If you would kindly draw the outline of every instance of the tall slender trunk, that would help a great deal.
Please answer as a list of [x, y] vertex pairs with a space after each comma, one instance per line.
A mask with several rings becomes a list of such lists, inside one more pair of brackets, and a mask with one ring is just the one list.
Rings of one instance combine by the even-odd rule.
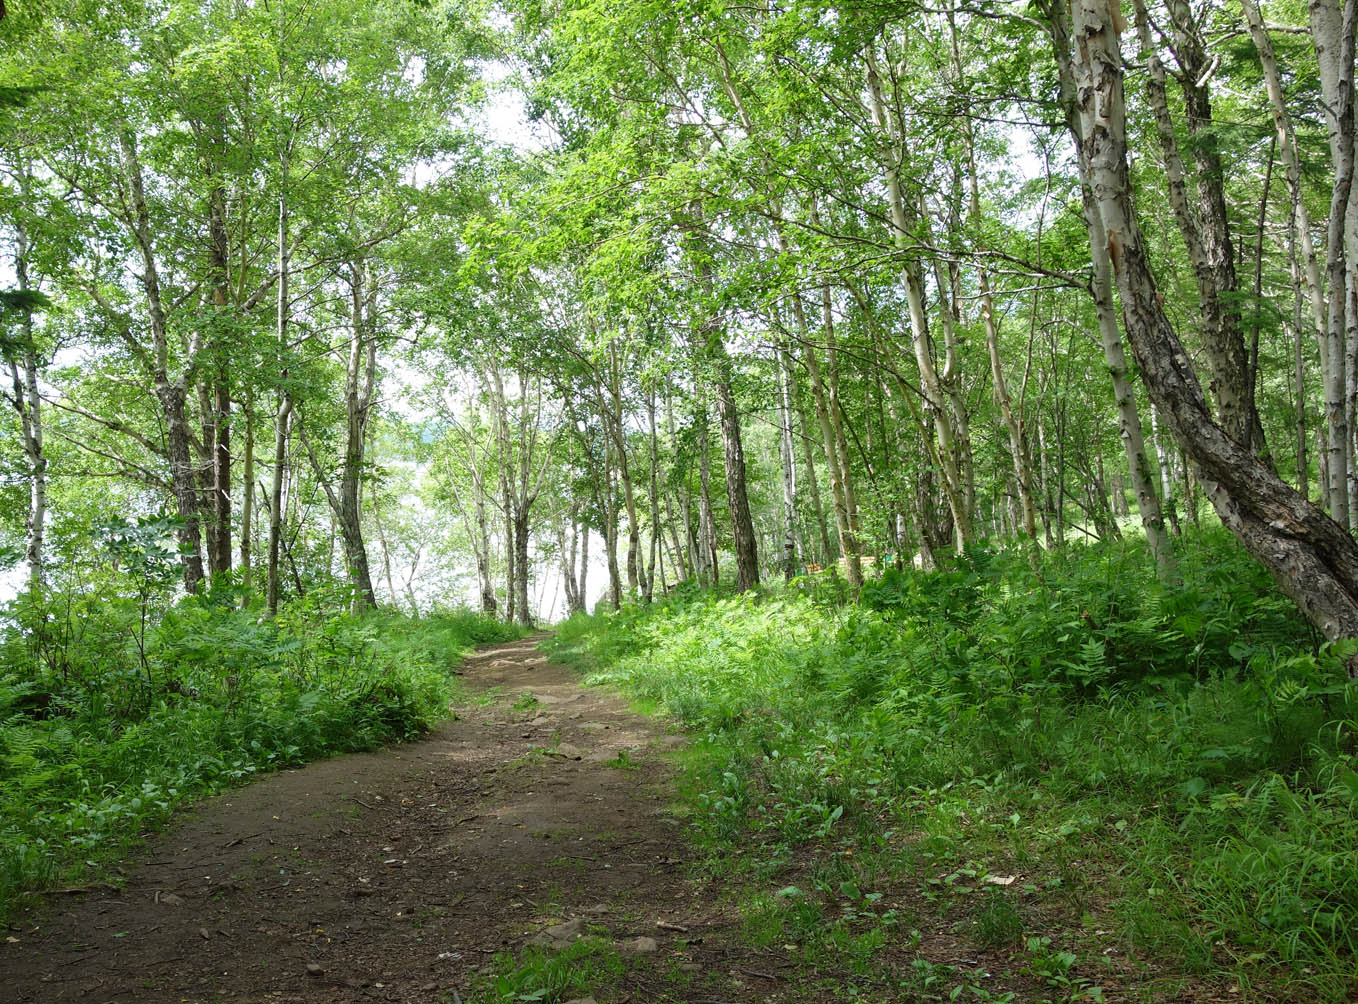
[[711, 500], [709, 450], [706, 412], [704, 411], [701, 422], [699, 444], [698, 443], [701, 498], [700, 502], [699, 551], [707, 565], [710, 575], [710, 586], [717, 587], [720, 578], [717, 539], [715, 521]]
[[[1204, 354], [1209, 367], [1209, 389], [1224, 429], [1272, 466], [1249, 382], [1248, 356], [1242, 332], [1239, 288], [1234, 244], [1231, 239], [1225, 192], [1226, 175], [1218, 146], [1210, 96], [1213, 63], [1202, 34], [1202, 26], [1188, 0], [1167, 0], [1171, 46], [1181, 71], [1179, 75], [1192, 156], [1196, 170], [1192, 188], [1197, 197], [1195, 207], [1189, 207], [1187, 190], [1180, 189], [1184, 204], [1174, 209], [1188, 247], [1198, 286]], [[1138, 0], [1137, 22], [1146, 26], [1141, 41], [1148, 54], [1150, 73], [1148, 88], [1171, 184], [1171, 200], [1176, 202], [1174, 173], [1184, 174], [1164, 93], [1165, 74], [1149, 36], [1148, 18]]]
[[242, 463], [243, 472], [241, 489], [241, 523], [239, 549], [239, 559], [242, 587], [247, 598], [253, 587], [253, 572], [252, 561], [254, 505], [255, 451], [255, 426], [253, 386], [247, 382], [243, 407], [245, 430]]
[[[840, 437], [835, 430], [831, 401], [816, 348], [812, 343], [800, 291], [793, 291], [792, 307], [798, 338], [802, 345], [804, 363], [809, 378], [813, 408], [826, 458], [841, 554], [851, 583], [856, 588], [862, 585], [861, 563], [850, 519], [850, 505], [844, 482], [845, 467], [840, 456]], [[825, 557], [828, 562], [833, 551], [828, 545], [828, 532], [823, 532], [826, 539]], [[818, 492], [814, 497], [818, 507]], [[808, 456], [808, 469], [812, 469]]]
[[[578, 518], [578, 501], [573, 499], [569, 512], [565, 514], [565, 520], [559, 519], [555, 521], [555, 528], [562, 569], [562, 581], [566, 599], [566, 611], [568, 616], [579, 610], [581, 602], [576, 590], [575, 576], [579, 545]], [[569, 540], [567, 540], [566, 526], [569, 525]]]
[[[18, 290], [24, 299], [19, 311], [20, 347], [8, 361], [13, 388], [10, 400], [19, 417], [25, 462], [28, 469], [29, 503], [25, 528], [25, 562], [27, 566], [28, 589], [35, 593], [42, 589], [45, 579], [44, 555], [45, 517], [47, 506], [47, 460], [44, 451], [44, 427], [38, 381], [39, 360], [34, 338], [32, 292], [29, 270], [29, 240], [26, 228], [20, 224], [16, 228], [15, 271]], [[21, 178], [21, 192], [28, 197], [27, 170]]]
[[1324, 111], [1334, 173], [1326, 247], [1327, 314], [1324, 389], [1330, 479], [1329, 492], [1331, 515], [1345, 527], [1350, 527], [1349, 486], [1352, 457], [1348, 423], [1350, 344], [1358, 341], [1358, 336], [1350, 337], [1350, 328], [1358, 318], [1349, 318], [1349, 252], [1358, 255], [1358, 247], [1350, 247], [1348, 220], [1355, 166], [1354, 135], [1354, 0], [1309, 0], [1310, 21], [1320, 75]]
[[857, 497], [844, 421], [844, 415], [840, 391], [838, 350], [829, 283], [821, 283], [822, 328], [826, 346], [826, 386], [828, 393], [826, 404], [830, 430], [835, 442], [834, 456], [839, 466], [839, 480], [843, 497], [848, 536], [842, 536], [843, 549], [849, 585], [857, 590], [863, 583], [860, 536], [861, 531]]
[[1158, 410], [1152, 402], [1149, 410], [1153, 444], [1157, 457], [1157, 467], [1160, 473], [1163, 503], [1171, 529], [1176, 537], [1182, 534], [1178, 516], [1174, 483], [1174, 450], [1167, 445], [1161, 432], [1158, 417]]
[[530, 574], [529, 555], [530, 527], [530, 513], [525, 507], [517, 511], [514, 517], [514, 552], [517, 617], [518, 623], [526, 627], [533, 626], [533, 613], [528, 597], [528, 590]]
[[1307, 455], [1306, 396], [1304, 374], [1304, 355], [1303, 350], [1305, 326], [1303, 320], [1302, 289], [1296, 235], [1296, 214], [1294, 206], [1289, 229], [1289, 259], [1293, 292], [1292, 334], [1293, 338], [1293, 384], [1295, 417], [1297, 489], [1304, 499], [1309, 496], [1309, 473]]
[[974, 455], [971, 443], [969, 413], [962, 380], [960, 344], [957, 329], [960, 318], [956, 293], [958, 281], [953, 263], [947, 266], [936, 257], [934, 261], [934, 271], [939, 297], [938, 317], [943, 334], [943, 366], [938, 375], [939, 384], [945, 397], [951, 424], [951, 432], [960, 484], [958, 489], [962, 507], [968, 514], [976, 511], [976, 485]]
[[360, 493], [365, 449], [370, 420], [376, 368], [376, 337], [372, 329], [372, 311], [370, 296], [376, 293], [366, 263], [359, 261], [350, 263], [351, 315], [349, 347], [347, 362], [345, 399], [346, 431], [340, 483], [338, 516], [349, 578], [356, 591], [357, 606], [371, 607], [377, 605], [362, 528]]
[[614, 450], [612, 436], [605, 430], [604, 435], [604, 463], [600, 488], [600, 496], [604, 518], [603, 534], [604, 538], [606, 565], [609, 577], [609, 594], [611, 604], [615, 610], [621, 607], [623, 589], [621, 573], [617, 555], [619, 516], [614, 484], [613, 461]]
[[384, 576], [386, 580], [392, 599], [393, 607], [398, 603], [399, 597], [394, 581], [390, 548], [380, 516], [380, 505], [375, 498], [372, 508], [373, 523], [378, 533], [379, 544], [382, 554]]
[[[275, 436], [269, 510], [269, 529], [266, 574], [266, 601], [269, 618], [276, 615], [279, 601], [279, 566], [282, 519], [281, 509], [289, 427], [293, 404], [288, 385], [287, 346], [287, 332], [290, 315], [289, 173], [290, 161], [290, 147], [285, 142], [279, 154], [280, 184], [278, 201], [277, 238], [278, 283], [276, 307], [276, 344], [279, 361], [279, 400], [275, 416]], [[279, 64], [278, 112], [281, 118], [286, 71], [284, 44], [284, 1], [278, 3]]]
[[280, 586], [279, 573], [280, 548], [282, 537], [282, 506], [290, 423], [293, 407], [291, 396], [284, 390], [275, 419], [275, 435], [271, 484], [269, 498], [269, 527], [266, 575], [266, 600], [269, 616], [276, 615], [279, 601]]
[[745, 592], [759, 584], [757, 547], [747, 495], [746, 470], [739, 417], [731, 384], [731, 363], [719, 331], [710, 336], [709, 348], [715, 368], [714, 381], [722, 435], [724, 468], [728, 505], [732, 523], [733, 545], [736, 561], [736, 585], [738, 591]]
[[638, 595], [640, 576], [639, 560], [640, 546], [640, 531], [635, 498], [635, 491], [628, 456], [624, 425], [621, 363], [616, 341], [609, 345], [610, 369], [608, 387], [610, 398], [604, 417], [614, 441], [617, 471], [621, 479], [628, 524], [626, 563], [627, 586], [629, 594], [635, 599]]
[[172, 379], [169, 372], [168, 324], [161, 296], [160, 279], [153, 252], [150, 218], [144, 192], [142, 169], [134, 137], [128, 128], [119, 131], [120, 152], [129, 205], [130, 221], [142, 264], [141, 284], [146, 297], [152, 348], [148, 358], [155, 395], [160, 405], [165, 426], [172, 487], [180, 520], [179, 539], [185, 592], [196, 593], [204, 575], [197, 481], [186, 412], [187, 393], [201, 345], [201, 333], [194, 334], [182, 374], [178, 379]]
[[[1051, 0], [1047, 25], [1052, 37], [1059, 73], [1060, 97], [1068, 128], [1075, 141], [1081, 184], [1083, 209], [1089, 238], [1094, 273], [1092, 291], [1104, 357], [1112, 381], [1120, 432], [1141, 519], [1160, 580], [1167, 583], [1177, 580], [1178, 572], [1145, 448], [1142, 428], [1123, 344], [1118, 329], [1112, 293], [1114, 262], [1112, 258], [1114, 246], [1110, 244], [1096, 201], [1080, 117], [1073, 67], [1071, 63], [1069, 26], [1063, 6], [1068, 0]], [[1064, 451], [1064, 436], [1058, 439]]]
[[[676, 578], [681, 581], [693, 577], [693, 572], [686, 547], [681, 547], [671, 494], [666, 491], [662, 493], [665, 507], [665, 523], [670, 535], [670, 541], [674, 552], [673, 559], [678, 562], [675, 572]], [[675, 450], [675, 433], [672, 396], [666, 387], [663, 398], [666, 426], [666, 436], [671, 450]], [[689, 500], [686, 481], [679, 503], [683, 507], [685, 526], [687, 528]]]
[[[1011, 457], [1024, 534], [1035, 542], [1037, 538], [1036, 516], [1033, 500], [1031, 463], [1019, 420], [1016, 416], [1001, 363], [994, 303], [987, 269], [981, 264], [976, 271], [981, 302], [981, 316], [992, 376], [994, 395], [1001, 412], [1009, 439]], [[972, 225], [979, 229], [981, 222], [979, 187], [972, 122], [969, 104], [963, 108], [962, 129], [966, 151], [969, 206]], [[953, 12], [950, 7], [948, 14], [954, 70], [961, 94], [969, 93]]]
[[581, 612], [586, 609], [588, 593], [586, 589], [589, 558], [590, 525], [586, 520], [581, 527], [581, 539], [577, 586], [578, 608]]
[[793, 389], [796, 401], [796, 411], [804, 474], [804, 482], [807, 486], [812, 515], [819, 544], [818, 558], [820, 563], [827, 561], [833, 552], [824, 508], [821, 496], [812, 448], [812, 438], [809, 432], [804, 400], [799, 386], [794, 385]]
[[482, 612], [493, 617], [496, 612], [497, 604], [490, 566], [491, 547], [487, 511], [484, 479], [478, 475], [473, 482], [473, 502], [475, 517], [475, 531], [477, 535], [476, 560], [477, 572]]
[[514, 622], [518, 614], [516, 581], [516, 551], [515, 528], [508, 488], [502, 482], [505, 564], [505, 621]]
[[209, 197], [209, 257], [214, 279], [212, 294], [214, 312], [210, 322], [213, 328], [209, 343], [211, 372], [209, 383], [210, 436], [205, 436], [204, 447], [209, 453], [209, 488], [208, 503], [204, 508], [208, 526], [207, 542], [209, 565], [214, 575], [229, 572], [232, 563], [231, 544], [232, 487], [231, 472], [231, 404], [227, 341], [223, 323], [228, 311], [229, 274], [228, 265], [230, 251], [227, 233], [225, 195], [219, 186], [214, 188]]
[[1301, 257], [1301, 276], [1310, 308], [1314, 332], [1323, 349], [1327, 320], [1321, 273], [1311, 235], [1311, 223], [1303, 196], [1301, 180], [1301, 159], [1295, 133], [1282, 88], [1281, 79], [1275, 53], [1256, 0], [1240, 0], [1244, 17], [1259, 56], [1275, 130], [1275, 137], [1284, 167], [1294, 214], [1293, 231], [1299, 242]]
[[[934, 360], [926, 313], [923, 277], [917, 260], [908, 258], [904, 271], [914, 353], [928, 410], [938, 437], [940, 463], [945, 493], [952, 511], [959, 550], [973, 539], [972, 514], [968, 511], [951, 415], [945, 403], [945, 395]], [[897, 166], [905, 162], [905, 146], [901, 129], [893, 116], [888, 116], [874, 49], [870, 45], [866, 51], [868, 89], [873, 122], [889, 141], [884, 170], [895, 246], [902, 251], [911, 250], [912, 216], [916, 215], [914, 208], [904, 197]]]
[[193, 443], [197, 457], [197, 475], [199, 494], [200, 518], [205, 539], [204, 556], [206, 563], [206, 574], [212, 580], [218, 575], [219, 565], [218, 526], [215, 519], [214, 506], [214, 444], [217, 437], [211, 380], [199, 382], [196, 388], [200, 429], [200, 438]]
[[1040, 409], [1037, 415], [1037, 431], [1041, 486], [1043, 501], [1043, 519], [1047, 548], [1053, 548], [1059, 543], [1053, 532], [1053, 520], [1056, 503], [1052, 495], [1050, 479], [1049, 458], [1044, 421]]
[[648, 389], [648, 402], [650, 461], [649, 481], [650, 493], [650, 511], [651, 531], [649, 547], [649, 567], [646, 579], [646, 598], [648, 603], [654, 596], [659, 541], [662, 533], [661, 528], [658, 467], [658, 440], [656, 422], [656, 413], [655, 390], [653, 386]]
[[796, 480], [792, 417], [792, 382], [791, 363], [787, 347], [780, 345], [776, 350], [778, 359], [780, 443], [780, 457], [782, 470], [784, 531], [783, 540], [783, 567], [785, 579], [789, 581], [795, 576], [797, 569], [796, 533], [797, 503]]

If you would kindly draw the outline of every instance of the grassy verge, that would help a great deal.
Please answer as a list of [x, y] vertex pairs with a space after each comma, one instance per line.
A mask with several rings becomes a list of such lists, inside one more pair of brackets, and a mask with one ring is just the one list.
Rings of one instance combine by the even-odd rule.
[[[553, 653], [640, 700], [657, 702], [703, 738], [686, 765], [686, 800], [715, 866], [750, 879], [745, 909], [750, 940], [794, 947], [803, 964], [833, 969], [867, 996], [905, 992], [929, 999], [988, 1000], [998, 974], [1036, 999], [1082, 1000], [1135, 990], [1148, 999], [1173, 999], [1196, 981], [1232, 981], [1244, 999], [1346, 1001], [1358, 985], [1354, 950], [1358, 917], [1357, 690], [1344, 679], [1337, 653], [1322, 646], [1224, 533], [1208, 532], [1182, 543], [1185, 585], [1168, 591], [1151, 580], [1149, 560], [1136, 543], [1044, 555], [1035, 570], [1024, 556], [975, 552], [940, 573], [889, 573], [852, 605], [832, 579], [741, 598], [686, 591], [652, 607], [570, 620], [555, 635]], [[930, 957], [928, 931], [957, 939], [976, 966]]]
[[388, 613], [344, 614], [342, 596], [296, 604], [271, 623], [254, 611], [194, 598], [168, 610], [151, 626], [97, 597], [56, 596], [11, 609], [0, 639], [0, 864], [0, 920], [30, 891], [78, 883], [190, 799], [242, 782], [258, 772], [413, 736], [446, 716], [454, 685], [453, 668], [474, 644], [515, 637], [515, 628], [454, 610], [417, 619]]

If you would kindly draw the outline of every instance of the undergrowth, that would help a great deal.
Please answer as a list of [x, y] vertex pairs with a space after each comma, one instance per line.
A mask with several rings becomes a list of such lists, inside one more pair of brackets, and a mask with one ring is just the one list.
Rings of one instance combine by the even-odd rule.
[[[842, 958], [911, 936], [921, 911], [933, 911], [981, 946], [1004, 947], [1016, 972], [1062, 1000], [1099, 999], [1101, 981], [1135, 982], [1173, 996], [1176, 976], [1230, 977], [1247, 998], [1345, 1000], [1354, 992], [1358, 891], [1355, 749], [1358, 693], [1341, 671], [1342, 650], [1319, 641], [1226, 533], [1204, 531], [1181, 544], [1184, 585], [1167, 590], [1155, 582], [1143, 544], [1121, 542], [1043, 554], [1035, 570], [1027, 555], [973, 551], [942, 572], [889, 571], [851, 603], [842, 581], [819, 576], [752, 595], [715, 595], [686, 586], [661, 603], [568, 620], [554, 637], [555, 653], [639, 699], [657, 702], [707, 739], [687, 766], [695, 827], [729, 866], [770, 879], [770, 893], [749, 908], [768, 940], [791, 938], [810, 925]], [[979, 984], [936, 979], [938, 968], [920, 956], [903, 987], [924, 995], [983, 991]], [[773, 893], [772, 883], [802, 860], [825, 861], [795, 885]], [[908, 902], [877, 902], [905, 876], [915, 885]], [[1126, 962], [1114, 968], [1099, 949], [1112, 938], [1112, 953]]]
[[268, 621], [256, 608], [241, 610], [231, 589], [147, 612], [144, 596], [88, 589], [24, 597], [0, 612], [0, 853], [0, 920], [12, 912], [26, 891], [79, 882], [185, 801], [243, 781], [256, 773], [413, 736], [445, 717], [453, 691], [453, 669], [472, 645], [516, 637], [517, 629], [465, 611], [451, 610], [416, 619], [392, 613], [347, 614], [348, 592], [315, 590]]

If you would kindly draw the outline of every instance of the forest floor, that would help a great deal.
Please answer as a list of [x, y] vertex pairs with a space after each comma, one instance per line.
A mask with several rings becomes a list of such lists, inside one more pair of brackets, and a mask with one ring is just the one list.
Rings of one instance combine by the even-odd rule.
[[[0, 999], [15, 1002], [359, 1002], [567, 1001], [594, 997], [602, 1004], [672, 1001], [693, 1004], [816, 1001], [842, 996], [848, 985], [824, 967], [802, 968], [784, 945], [752, 936], [736, 890], [703, 874], [675, 799], [672, 753], [687, 742], [662, 719], [635, 714], [616, 695], [578, 685], [576, 675], [538, 652], [539, 636], [481, 649], [462, 666], [467, 695], [455, 717], [418, 742], [287, 770], [199, 803], [122, 864], [116, 884], [58, 893], [14, 917], [0, 953]], [[906, 939], [873, 962], [908, 971], [921, 963], [1000, 971], [1008, 967], [940, 926]], [[1051, 992], [1024, 975], [1011, 975], [964, 999], [1041, 1000]], [[927, 981], [918, 990], [868, 994], [869, 999], [939, 999]]]
[[603, 998], [769, 1000], [742, 971], [773, 968], [758, 952], [738, 953], [729, 935], [740, 919], [718, 890], [687, 880], [682, 823], [672, 815], [666, 751], [685, 743], [659, 720], [634, 714], [617, 697], [579, 686], [570, 670], [551, 664], [535, 649], [540, 637], [482, 648], [461, 667], [470, 697], [450, 720], [419, 742], [290, 769], [199, 803], [122, 866], [119, 883], [62, 893], [15, 917], [0, 953], [0, 999], [16, 1002], [472, 1001], [488, 993], [494, 972], [515, 966], [510, 955], [538, 942], [540, 963], [559, 948], [575, 959], [576, 978], [596, 970]]

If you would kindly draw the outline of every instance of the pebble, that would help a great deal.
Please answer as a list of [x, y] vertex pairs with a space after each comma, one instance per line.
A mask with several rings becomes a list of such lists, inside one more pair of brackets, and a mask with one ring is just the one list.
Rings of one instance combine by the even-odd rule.
[[583, 918], [575, 919], [551, 926], [529, 939], [528, 943], [532, 945], [557, 949], [567, 946], [582, 936], [585, 931], [585, 922]]

